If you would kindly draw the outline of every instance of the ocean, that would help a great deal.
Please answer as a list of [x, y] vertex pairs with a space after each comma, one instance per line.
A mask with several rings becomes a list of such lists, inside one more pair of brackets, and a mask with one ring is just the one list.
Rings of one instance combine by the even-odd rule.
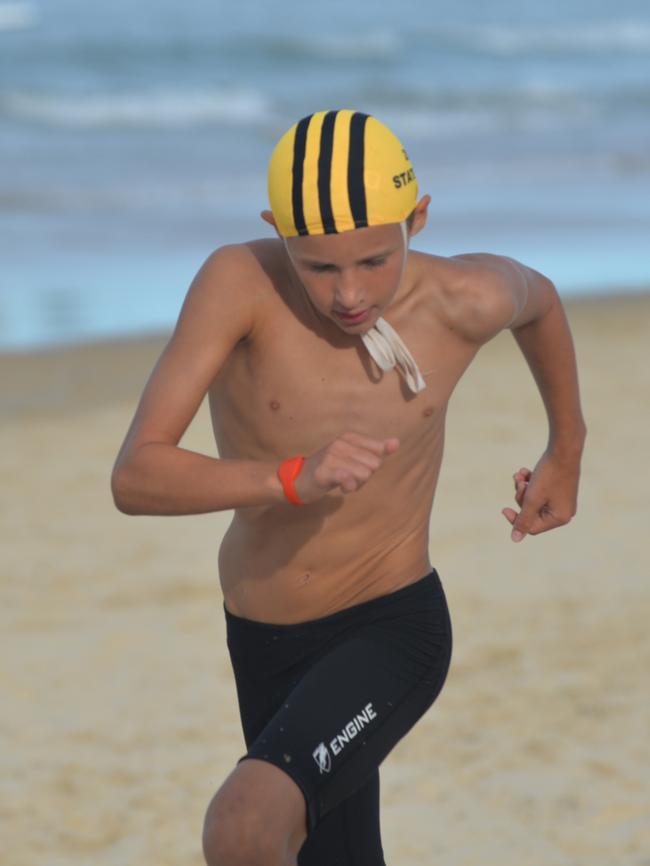
[[76, 0], [43, 0], [39, 2], [0, 2], [0, 349], [23, 349], [171, 329], [192, 277], [215, 246], [271, 234], [258, 212], [267, 206], [265, 167], [275, 140], [297, 119], [315, 110], [347, 107], [374, 113], [398, 133], [415, 165], [421, 193], [431, 194], [430, 221], [413, 246], [440, 255], [487, 251], [512, 256], [550, 276], [564, 297], [587, 293], [647, 290], [650, 285], [650, 4], [645, 0], [511, 0], [401, 3], [398, 9], [366, 0], [324, 3], [204, 0], [117, 0], [105, 5]]

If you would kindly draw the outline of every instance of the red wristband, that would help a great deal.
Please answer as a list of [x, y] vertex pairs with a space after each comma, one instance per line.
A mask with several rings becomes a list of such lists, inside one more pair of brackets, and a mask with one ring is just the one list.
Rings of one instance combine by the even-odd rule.
[[298, 456], [284, 460], [281, 464], [277, 473], [282, 485], [285, 496], [289, 502], [295, 505], [305, 505], [298, 496], [294, 486], [294, 482], [300, 472], [305, 461], [305, 456]]

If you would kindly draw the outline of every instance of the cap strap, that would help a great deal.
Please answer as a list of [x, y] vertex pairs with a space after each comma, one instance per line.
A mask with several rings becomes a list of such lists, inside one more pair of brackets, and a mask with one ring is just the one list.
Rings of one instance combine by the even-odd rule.
[[425, 388], [426, 384], [413, 357], [393, 327], [380, 316], [373, 327], [361, 337], [370, 355], [382, 370], [387, 371], [396, 368], [406, 381], [411, 391], [416, 394]]

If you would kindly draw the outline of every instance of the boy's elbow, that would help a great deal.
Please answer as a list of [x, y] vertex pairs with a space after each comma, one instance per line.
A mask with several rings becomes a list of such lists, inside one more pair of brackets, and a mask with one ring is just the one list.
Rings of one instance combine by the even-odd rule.
[[122, 513], [128, 515], [135, 515], [139, 513], [135, 505], [131, 487], [128, 480], [128, 473], [125, 468], [116, 466], [113, 470], [111, 476], [111, 490], [115, 506]]

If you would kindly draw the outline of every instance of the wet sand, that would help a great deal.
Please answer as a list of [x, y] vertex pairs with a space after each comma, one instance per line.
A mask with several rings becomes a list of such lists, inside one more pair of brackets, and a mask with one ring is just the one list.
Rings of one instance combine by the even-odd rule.
[[[510, 335], [502, 335], [482, 350], [451, 402], [445, 464], [431, 521], [431, 558], [442, 576], [454, 622], [454, 655], [448, 680], [438, 701], [386, 760], [381, 770], [384, 849], [389, 866], [582, 866], [648, 866], [650, 862], [650, 693], [650, 560], [647, 438], [650, 427], [650, 295], [575, 302], [568, 307], [579, 358], [584, 406], [589, 428], [579, 512], [570, 526], [514, 546], [500, 508], [511, 503], [511, 475], [520, 465], [533, 465], [545, 445], [544, 411], [530, 375]], [[181, 518], [126, 517], [114, 509], [109, 488], [110, 468], [163, 339], [149, 338], [23, 355], [0, 355], [1, 566], [0, 823], [4, 866], [199, 866], [201, 823], [208, 800], [244, 749], [226, 646], [215, 557], [229, 514]], [[216, 454], [204, 406], [182, 442], [188, 447]]]

